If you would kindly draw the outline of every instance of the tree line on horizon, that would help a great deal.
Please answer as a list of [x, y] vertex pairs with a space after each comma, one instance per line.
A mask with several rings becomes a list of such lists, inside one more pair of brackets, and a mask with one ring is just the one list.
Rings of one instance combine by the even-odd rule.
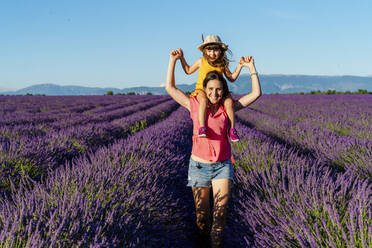
[[[288, 93], [290, 94], [307, 95], [315, 95], [313, 94], [320, 95], [326, 95], [343, 94], [347, 94], [345, 95], [354, 94], [372, 94], [372, 92], [364, 89], [358, 89], [358, 91], [353, 91], [355, 92], [349, 91], [338, 91], [329, 89], [326, 91], [319, 91], [321, 90], [306, 92]], [[275, 93], [273, 94], [277, 94], [279, 93]], [[286, 94], [288, 94], [287, 92]]]

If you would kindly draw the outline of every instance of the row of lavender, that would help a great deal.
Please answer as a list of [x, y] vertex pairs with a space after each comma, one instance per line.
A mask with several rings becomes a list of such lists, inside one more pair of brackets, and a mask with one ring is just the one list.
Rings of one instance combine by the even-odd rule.
[[[238, 247], [359, 247], [366, 248], [372, 246], [372, 185], [368, 179], [362, 180], [350, 171], [343, 173], [337, 171], [322, 162], [322, 160], [300, 152], [295, 148], [279, 143], [276, 139], [244, 125], [238, 124], [242, 141], [234, 145], [235, 167], [236, 182], [230, 208], [232, 213], [229, 217], [227, 231], [232, 240], [243, 240]], [[239, 221], [240, 225], [235, 225]]]
[[37, 183], [32, 191], [24, 187], [12, 192], [12, 198], [0, 200], [0, 247], [193, 247], [190, 236], [193, 231], [193, 201], [191, 192], [186, 188], [187, 162], [190, 153], [192, 125], [185, 109], [179, 109], [164, 121], [160, 122], [125, 139], [122, 139], [107, 147], [103, 147], [49, 173], [48, 179], [42, 183]]
[[[237, 159], [236, 170], [237, 183], [234, 194], [241, 197], [233, 197], [232, 208], [237, 210], [231, 218], [241, 220], [246, 225], [241, 228], [247, 230], [242, 246], [271, 247], [370, 247], [372, 243], [372, 203], [371, 167], [372, 156], [371, 137], [367, 130], [372, 130], [372, 96], [334, 96], [330, 97], [320, 96], [301, 96], [285, 95], [283, 96], [264, 96], [250, 108], [237, 113], [242, 142], [234, 146], [234, 153]], [[329, 130], [329, 126], [335, 127]], [[233, 231], [235, 226], [231, 225]], [[344, 132], [339, 130], [349, 130]]]
[[[27, 181], [23, 182], [22, 187], [12, 192], [12, 198], [1, 200], [0, 205], [0, 243], [5, 247], [137, 247], [193, 247], [193, 233], [195, 233], [195, 215], [191, 191], [186, 187], [187, 171], [187, 161], [190, 155], [192, 126], [186, 110], [180, 109], [174, 113], [166, 120], [107, 147], [102, 148], [50, 173], [46, 182], [37, 183], [31, 191], [27, 186]], [[238, 247], [244, 240], [239, 237], [235, 240], [230, 240], [229, 244]], [[232, 224], [235, 228], [240, 224], [239, 220]], [[244, 233], [246, 229], [239, 232]]]
[[[193, 230], [194, 213], [191, 193], [186, 187], [187, 160], [190, 150], [191, 124], [186, 110], [179, 110], [168, 119], [105, 148], [99, 149], [95, 154], [91, 153], [67, 166], [50, 173], [46, 182], [38, 185], [32, 190], [23, 187], [12, 195], [12, 199], [4, 199], [0, 204], [0, 240], [4, 247], [22, 246], [69, 247], [193, 247], [189, 240]], [[368, 247], [372, 245], [371, 210], [371, 186], [368, 180], [363, 181], [350, 171], [345, 173], [332, 170], [322, 157], [316, 157], [314, 153], [307, 153], [298, 146], [292, 146], [272, 134], [266, 135], [246, 125], [239, 125], [242, 142], [234, 146], [236, 178], [226, 231], [227, 247]]]
[[309, 154], [327, 164], [342, 172], [349, 170], [353, 171], [358, 174], [361, 178], [372, 178], [372, 96], [368, 95], [352, 96], [309, 96], [285, 95], [283, 96], [263, 96], [263, 99], [249, 108], [242, 111], [237, 114], [237, 118], [243, 123], [248, 126], [256, 129], [275, 139], [281, 143], [294, 148], [304, 154]]
[[78, 118], [76, 125], [86, 119], [89, 121], [92, 118], [98, 117], [97, 114], [108, 114], [117, 115], [122, 108], [152, 101], [159, 101], [169, 98], [165, 96], [137, 96], [114, 96], [103, 98], [101, 96], [75, 97], [67, 96], [44, 99], [45, 102], [39, 102], [43, 99], [29, 99], [25, 96], [17, 96], [12, 103], [9, 99], [6, 105], [0, 107], [0, 111], [2, 117], [0, 121], [1, 126], [11, 127], [15, 126], [28, 124], [32, 126], [38, 126], [38, 124], [53, 124], [56, 128], [60, 126], [59, 122], [65, 120]]
[[133, 103], [137, 103], [155, 99], [163, 98], [168, 96], [154, 95], [130, 95], [120, 96], [122, 95], [108, 96], [93, 95], [91, 96], [0, 96], [0, 111], [1, 115], [20, 113], [26, 114], [35, 113], [58, 112], [83, 112], [91, 109], [93, 110], [108, 106], [115, 106], [115, 104], [128, 102]]
[[314, 127], [325, 129], [339, 135], [346, 135], [362, 139], [372, 139], [372, 128], [371, 124], [372, 118], [372, 108], [371, 104], [372, 96], [368, 95], [331, 95], [327, 96], [323, 95], [308, 96], [290, 95], [265, 95], [259, 105], [254, 106], [251, 108], [262, 113], [284, 120], [291, 121], [295, 123], [303, 122]]
[[[73, 118], [65, 120], [59, 120], [58, 115], [54, 116], [55, 121], [46, 124], [40, 123], [27, 125], [5, 126], [1, 127], [0, 152], [0, 190], [9, 190], [11, 181], [18, 184], [19, 180], [26, 177], [39, 180], [48, 170], [52, 170], [65, 162], [90, 151], [94, 151], [103, 145], [109, 144], [132, 133], [139, 131], [165, 117], [175, 109], [177, 105], [166, 97], [151, 98], [147, 97], [141, 102], [136, 104], [135, 100], [131, 106], [126, 100], [120, 106], [116, 101], [119, 99], [110, 99], [112, 104], [106, 107], [94, 109], [96, 114], [83, 116], [72, 112]], [[80, 122], [84, 119], [84, 124], [75, 124]], [[67, 125], [66, 123], [73, 123], [76, 125]], [[104, 109], [109, 110], [100, 114]], [[91, 116], [90, 120], [87, 117]]]

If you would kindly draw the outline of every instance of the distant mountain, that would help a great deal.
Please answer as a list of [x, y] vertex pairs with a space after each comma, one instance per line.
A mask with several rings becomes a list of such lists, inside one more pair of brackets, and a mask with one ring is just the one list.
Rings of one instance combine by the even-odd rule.
[[105, 93], [110, 90], [114, 91], [118, 89], [113, 88], [86, 87], [80, 86], [61, 86], [53, 84], [38, 84], [15, 91], [7, 92], [0, 92], [2, 94], [16, 95], [19, 94], [24, 95], [28, 93], [30, 94], [34, 94], [57, 95], [101, 95]]
[[[322, 91], [326, 91], [329, 89], [339, 91], [356, 91], [359, 89], [364, 89], [372, 92], [372, 77], [346, 76], [320, 76], [298, 75], [261, 75], [259, 76], [262, 88], [262, 92], [265, 94], [278, 93], [288, 93], [307, 92], [319, 90]], [[103, 95], [108, 91], [112, 91], [115, 93], [123, 93], [134, 92], [138, 94], [144, 94], [148, 93], [157, 94], [166, 94], [164, 87], [136, 87], [120, 89], [116, 88], [82, 87], [84, 86], [61, 86], [53, 84], [39, 84], [24, 88], [16, 91], [0, 92], [0, 94], [7, 95], [24, 95], [28, 93], [33, 94], [58, 95]], [[242, 94], [251, 90], [251, 82], [250, 75], [244, 74], [239, 77], [237, 81], [233, 83], [229, 83], [229, 90], [236, 94]], [[191, 92], [195, 89], [195, 84], [179, 84], [176, 86], [185, 92]]]
[[[150, 92], [151, 93], [155, 95], [158, 95], [167, 94], [166, 90], [165, 92], [165, 87], [134, 87], [132, 88], [125, 88], [118, 91], [121, 93], [135, 92], [139, 94], [145, 94]], [[186, 92], [188, 91], [191, 92], [195, 89], [195, 84], [187, 85], [189, 84], [180, 84], [176, 86], [183, 91]]]
[[[263, 94], [278, 93], [292, 93], [316, 91], [316, 90], [325, 91], [329, 90], [344, 91], [356, 91], [359, 89], [364, 89], [372, 92], [372, 77], [346, 76], [321, 76], [299, 75], [259, 75]], [[251, 91], [251, 82], [250, 75], [241, 75], [235, 83], [229, 83], [230, 92], [231, 91], [235, 93]]]
[[[103, 95], [107, 93], [107, 91], [112, 91], [114, 94], [119, 93], [125, 93], [134, 92], [138, 94], [142, 94], [151, 93], [155, 95], [167, 94], [164, 87], [136, 87], [120, 89], [116, 88], [103, 88], [95, 87], [73, 86], [63, 86], [52, 84], [38, 84], [18, 90], [14, 91], [0, 92], [0, 94], [5, 95], [19, 95], [34, 94], [57, 95]], [[182, 84], [176, 86], [185, 91], [191, 91], [195, 88], [195, 84], [191, 85]]]

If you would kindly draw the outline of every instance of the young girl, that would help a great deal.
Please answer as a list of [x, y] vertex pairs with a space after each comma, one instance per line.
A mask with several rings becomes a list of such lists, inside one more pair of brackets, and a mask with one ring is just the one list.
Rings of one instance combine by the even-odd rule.
[[[180, 53], [182, 66], [186, 74], [191, 74], [199, 69], [198, 77], [195, 90], [190, 96], [196, 96], [200, 103], [199, 107], [198, 116], [200, 126], [199, 133], [199, 137], [207, 137], [205, 121], [207, 104], [207, 98], [203, 88], [203, 82], [207, 73], [211, 71], [218, 71], [221, 75], [224, 74], [229, 81], [234, 82], [239, 75], [243, 67], [244, 59], [241, 58], [237, 67], [233, 73], [231, 73], [228, 67], [229, 61], [226, 54], [228, 50], [228, 46], [222, 42], [219, 36], [215, 35], [209, 35], [198, 48], [203, 53], [203, 57], [197, 60], [193, 65], [189, 66], [186, 61], [183, 55], [182, 49], [178, 48], [178, 52]], [[234, 142], [239, 141], [239, 137], [235, 128], [235, 121], [233, 107], [232, 105], [233, 101], [230, 94], [229, 94], [224, 101], [224, 106], [230, 122], [230, 132], [229, 130], [230, 140]]]

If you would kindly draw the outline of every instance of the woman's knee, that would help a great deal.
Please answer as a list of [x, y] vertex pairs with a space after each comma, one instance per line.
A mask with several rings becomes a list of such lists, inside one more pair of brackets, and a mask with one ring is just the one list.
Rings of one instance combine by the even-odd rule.
[[213, 214], [213, 226], [217, 231], [222, 230], [225, 223], [230, 193], [231, 187], [231, 180], [227, 179], [217, 179], [212, 181], [214, 199]]
[[210, 215], [209, 197], [210, 189], [209, 187], [201, 188], [195, 188], [193, 187], [192, 189], [194, 197], [196, 213], [197, 225], [200, 229], [210, 228], [210, 222], [211, 224]]

